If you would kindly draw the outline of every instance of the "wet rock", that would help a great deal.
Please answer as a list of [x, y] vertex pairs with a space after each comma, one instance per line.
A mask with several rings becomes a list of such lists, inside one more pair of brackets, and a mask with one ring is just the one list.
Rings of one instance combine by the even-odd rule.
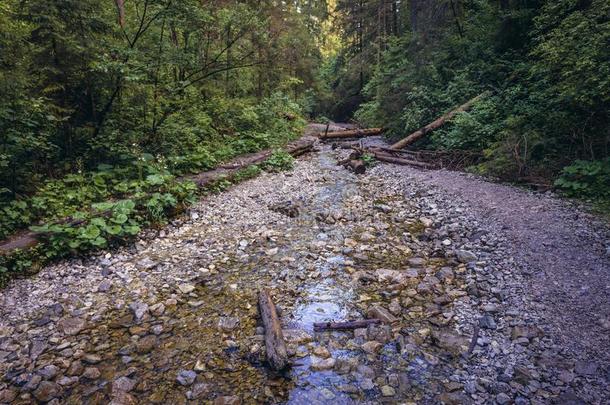
[[379, 352], [383, 346], [383, 344], [379, 342], [375, 341], [371, 341], [364, 343], [361, 347], [366, 353], [375, 354]]
[[190, 370], [180, 370], [177, 375], [176, 380], [179, 384], [184, 386], [188, 386], [192, 385], [195, 380], [197, 376], [197, 372]]
[[367, 313], [367, 318], [375, 318], [379, 319], [383, 322], [388, 324], [392, 324], [398, 322], [398, 319], [387, 310], [380, 305], [376, 304], [368, 308]]
[[55, 398], [59, 396], [61, 392], [61, 387], [56, 383], [48, 381], [44, 381], [39, 384], [37, 389], [33, 393], [34, 397], [39, 401], [44, 402], [48, 402]]
[[360, 388], [365, 391], [371, 390], [375, 388], [375, 385], [372, 379], [370, 378], [364, 378], [360, 383]]
[[316, 346], [313, 351], [313, 354], [318, 357], [325, 359], [330, 357], [332, 355], [331, 354], [328, 349], [323, 346]]
[[133, 390], [136, 385], [136, 381], [132, 379], [125, 376], [123, 376], [114, 380], [112, 384], [112, 391], [113, 395], [117, 393], [124, 392], [129, 392]]
[[395, 389], [392, 387], [388, 385], [385, 385], [381, 387], [381, 390], [382, 396], [386, 397], [390, 397], [395, 395], [396, 393]]
[[307, 343], [313, 341], [313, 337], [306, 331], [299, 329], [286, 329], [282, 331], [285, 341], [289, 344], [295, 344], [295, 345]]
[[64, 318], [59, 321], [57, 325], [59, 329], [63, 334], [73, 336], [71, 335], [76, 335], [82, 331], [85, 328], [86, 322], [83, 318], [74, 317], [76, 318]]
[[316, 371], [320, 371], [333, 369], [337, 361], [333, 358], [328, 358], [324, 359], [318, 358], [313, 358], [312, 361], [311, 365], [311, 369], [315, 370]]
[[224, 331], [231, 331], [235, 329], [239, 323], [239, 318], [233, 317], [221, 317], [219, 320], [218, 325], [219, 329], [220, 329]]

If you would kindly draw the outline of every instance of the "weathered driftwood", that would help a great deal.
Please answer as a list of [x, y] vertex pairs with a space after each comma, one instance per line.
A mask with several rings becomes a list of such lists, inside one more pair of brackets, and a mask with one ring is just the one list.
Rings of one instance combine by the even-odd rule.
[[460, 112], [464, 112], [468, 110], [478, 101], [483, 98], [488, 96], [491, 92], [485, 92], [470, 100], [464, 104], [449, 112], [434, 121], [412, 133], [408, 136], [392, 145], [390, 149], [401, 149], [411, 144], [424, 136], [428, 133], [442, 126]]
[[285, 369], [288, 365], [288, 358], [286, 346], [283, 335], [280, 322], [276, 310], [276, 308], [268, 291], [264, 290], [259, 292], [259, 309], [265, 331], [265, 343], [267, 360], [272, 369], [279, 371]]
[[381, 319], [369, 319], [353, 321], [339, 322], [326, 322], [314, 323], [314, 330], [320, 331], [327, 330], [350, 330], [362, 328], [366, 328], [368, 325], [381, 323]]
[[370, 128], [368, 129], [360, 129], [340, 131], [324, 132], [320, 132], [317, 136], [321, 139], [327, 139], [350, 138], [357, 138], [378, 135], [383, 132], [383, 128]]
[[[230, 176], [240, 170], [251, 165], [261, 163], [270, 157], [273, 152], [272, 150], [265, 150], [260, 152], [240, 156], [225, 164], [213, 170], [196, 175], [184, 177], [180, 180], [190, 180], [194, 182], [201, 188], [205, 187], [223, 178]], [[40, 238], [46, 235], [28, 230], [24, 230], [0, 242], [0, 255], [6, 255], [18, 249], [23, 250], [34, 247], [40, 243]], [[305, 154], [313, 149], [316, 139], [315, 137], [308, 136], [287, 144], [284, 148], [285, 151], [295, 157]], [[64, 224], [76, 226], [83, 222], [82, 220], [74, 220], [69, 217], [57, 222]]]

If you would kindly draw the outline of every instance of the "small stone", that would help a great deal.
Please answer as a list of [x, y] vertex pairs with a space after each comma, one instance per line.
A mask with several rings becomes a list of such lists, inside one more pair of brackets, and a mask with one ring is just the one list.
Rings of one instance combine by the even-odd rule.
[[511, 402], [511, 397], [505, 393], [501, 393], [496, 396], [496, 402], [501, 405], [507, 404]]
[[31, 342], [29, 353], [30, 357], [32, 360], [36, 360], [40, 354], [44, 353], [47, 349], [47, 344], [43, 341], [39, 340], [35, 340]]
[[158, 303], [150, 307], [150, 310], [153, 315], [158, 316], [162, 316], [165, 311], [165, 305], [162, 303]]
[[37, 371], [43, 378], [47, 380], [52, 379], [56, 376], [59, 370], [58, 366], [52, 365], [47, 365]]
[[574, 373], [571, 372], [567, 370], [562, 370], [558, 376], [560, 380], [566, 384], [570, 384], [574, 379], [575, 377]]
[[34, 392], [34, 397], [38, 400], [42, 402], [48, 402], [59, 395], [61, 391], [61, 387], [57, 384], [53, 382], [48, 381], [44, 381], [39, 384], [38, 388]]
[[575, 370], [576, 374], [581, 375], [588, 376], [596, 374], [598, 367], [599, 367], [597, 363], [593, 362], [585, 361], [580, 361], [575, 363]]
[[219, 328], [224, 331], [231, 331], [236, 328], [239, 322], [239, 318], [233, 317], [222, 317], [219, 319], [218, 326]]
[[178, 383], [184, 386], [188, 386], [192, 385], [195, 380], [197, 376], [197, 372], [190, 370], [181, 370], [178, 374], [176, 379]]
[[535, 326], [516, 326], [512, 328], [511, 337], [513, 341], [519, 338], [524, 338], [531, 339], [537, 337], [541, 337], [544, 335], [543, 331], [539, 328]]
[[496, 323], [492, 316], [488, 314], [486, 314], [479, 319], [479, 326], [485, 329], [495, 330], [497, 327]]
[[385, 385], [381, 387], [381, 392], [384, 397], [387, 397], [394, 396], [396, 393], [394, 388], [388, 385]]
[[371, 354], [375, 354], [380, 351], [383, 346], [383, 344], [379, 342], [375, 341], [370, 341], [365, 343], [361, 346], [363, 350], [367, 353]]
[[426, 260], [424, 258], [418, 257], [413, 257], [415, 258], [411, 258], [408, 260], [409, 266], [416, 268], [420, 268], [424, 266], [426, 264]]
[[98, 286], [97, 291], [103, 293], [108, 292], [112, 287], [112, 282], [108, 280], [103, 280]]
[[124, 377], [120, 377], [113, 381], [112, 386], [112, 393], [115, 394], [121, 392], [129, 392], [133, 390], [136, 385], [136, 381], [127, 377], [123, 376]]
[[360, 388], [363, 390], [370, 390], [374, 389], [375, 386], [372, 379], [370, 378], [364, 378], [360, 383]]
[[212, 391], [212, 387], [211, 384], [205, 383], [198, 383], [192, 386], [194, 387], [191, 389], [189, 399], [199, 399], [207, 395]]
[[186, 284], [182, 284], [178, 285], [178, 288], [181, 293], [186, 294], [190, 293], [195, 290], [195, 286], [191, 284], [185, 283]]
[[75, 376], [72, 377], [64, 376], [57, 380], [57, 383], [62, 386], [69, 386], [73, 385], [77, 383], [79, 379], [79, 377]]
[[215, 399], [213, 403], [215, 405], [240, 405], [241, 403], [241, 399], [237, 396], [223, 396]]
[[152, 335], [148, 335], [136, 341], [135, 348], [136, 352], [140, 354], [144, 354], [148, 353], [153, 350], [156, 346], [157, 344], [157, 340], [156, 336]]
[[313, 351], [313, 354], [317, 356], [318, 357], [323, 358], [325, 359], [330, 357], [332, 355], [331, 354], [328, 349], [323, 346], [316, 346]]
[[10, 389], [3, 389], [5, 390], [0, 390], [0, 403], [9, 403], [13, 401], [17, 396], [17, 391]]
[[83, 371], [82, 377], [93, 380], [98, 378], [102, 375], [101, 374], [98, 368], [94, 367], [87, 367], [84, 372]]
[[333, 368], [334, 368], [336, 361], [334, 358], [330, 358], [322, 359], [315, 358], [312, 362], [311, 365], [311, 369], [318, 371], [329, 370]]
[[132, 302], [129, 306], [129, 307], [133, 313], [136, 320], [137, 321], [139, 321], [143, 319], [145, 315], [147, 315], [149, 310], [149, 306], [145, 303], [141, 302]]
[[469, 263], [477, 260], [477, 256], [473, 253], [469, 251], [465, 250], [456, 250], [455, 253], [458, 260], [462, 263]]
[[100, 355], [94, 354], [86, 354], [83, 358], [82, 360], [86, 363], [89, 364], [96, 364], [100, 362], [101, 362], [102, 358]]
[[383, 323], [392, 324], [398, 322], [398, 319], [387, 310], [381, 306], [376, 304], [368, 308], [367, 313], [368, 318], [375, 318], [380, 319]]
[[76, 335], [82, 331], [85, 327], [86, 323], [84, 319], [80, 318], [62, 318], [58, 323], [58, 327], [60, 331], [66, 335], [70, 335], [71, 336]]

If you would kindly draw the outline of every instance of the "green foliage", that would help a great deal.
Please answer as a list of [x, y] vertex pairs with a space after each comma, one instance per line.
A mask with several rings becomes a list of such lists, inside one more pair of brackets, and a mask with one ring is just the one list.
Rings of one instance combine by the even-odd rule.
[[[360, 98], [353, 118], [367, 126], [384, 126], [390, 138], [403, 137], [486, 90], [492, 90], [493, 95], [477, 103], [470, 111], [458, 114], [451, 122], [418, 141], [416, 148], [471, 150], [484, 153], [485, 161], [470, 170], [514, 181], [533, 177], [556, 178], [563, 168], [579, 160], [600, 161], [607, 159], [610, 134], [610, 3], [603, 0], [582, 1], [578, 0], [507, 2], [476, 0], [452, 3], [460, 6], [446, 14], [446, 2], [431, 0], [402, 6], [399, 15], [410, 18], [397, 21], [398, 35], [383, 36], [383, 28], [368, 20], [360, 27], [359, 15], [371, 16], [384, 3], [376, 1], [368, 2], [364, 8], [349, 8], [349, 1], [340, 6], [351, 30], [344, 31], [345, 41], [353, 41], [321, 68], [339, 104], [346, 106], [351, 98]], [[571, 193], [585, 196], [592, 192], [589, 186], [571, 184]], [[359, 29], [367, 35], [364, 44], [358, 41]]]
[[294, 158], [288, 153], [280, 149], [274, 151], [268, 159], [264, 162], [263, 167], [266, 171], [276, 172], [288, 170], [292, 169], [294, 164]]
[[556, 187], [570, 196], [582, 196], [602, 200], [610, 200], [610, 158], [598, 161], [587, 161], [577, 160], [571, 165], [563, 168], [559, 177], [554, 184]]

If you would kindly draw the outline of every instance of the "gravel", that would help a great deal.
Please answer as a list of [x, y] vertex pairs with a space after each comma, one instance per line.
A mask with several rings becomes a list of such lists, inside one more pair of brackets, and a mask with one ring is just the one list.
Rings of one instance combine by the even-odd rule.
[[[300, 159], [291, 173], [264, 174], [217, 195], [207, 197], [161, 231], [146, 230], [133, 245], [48, 266], [32, 278], [13, 281], [0, 296], [0, 402], [64, 401], [181, 403], [190, 399], [234, 404], [255, 396], [258, 402], [335, 402], [500, 403], [607, 403], [609, 363], [609, 237], [608, 226], [567, 200], [488, 182], [467, 174], [379, 164], [359, 178], [335, 165], [347, 152], [320, 146], [320, 152]], [[289, 380], [279, 380], [260, 367], [266, 350], [257, 324], [256, 291], [262, 287], [273, 290], [293, 365]], [[367, 314], [383, 319], [384, 324], [349, 332], [313, 333], [312, 322], [365, 318]], [[472, 341], [473, 353], [464, 356]]]

